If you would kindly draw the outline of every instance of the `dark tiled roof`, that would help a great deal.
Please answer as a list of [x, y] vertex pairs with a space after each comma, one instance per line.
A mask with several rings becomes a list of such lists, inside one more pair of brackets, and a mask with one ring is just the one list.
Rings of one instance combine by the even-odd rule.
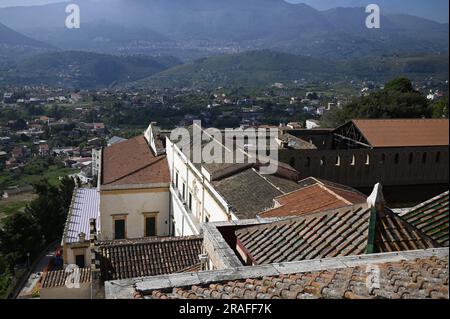
[[422, 231], [443, 246], [449, 246], [449, 193], [448, 191], [440, 195], [413, 208], [407, 212], [401, 215], [402, 218]]
[[295, 182], [281, 178], [277, 179], [273, 178], [269, 180], [252, 168], [250, 168], [233, 175], [220, 180], [214, 181], [212, 184], [219, 194], [235, 209], [237, 217], [241, 219], [246, 219], [253, 218], [260, 212], [273, 207], [273, 199], [284, 194], [283, 189], [296, 187], [298, 185]]
[[368, 271], [368, 266], [349, 267], [344, 269], [337, 269], [252, 278], [220, 282], [214, 282], [186, 287], [157, 290], [136, 293], [134, 298], [169, 299], [315, 299], [319, 298], [328, 299], [373, 299], [377, 298], [386, 299], [448, 299], [448, 258], [439, 258], [435, 256], [429, 258], [396, 262], [378, 263], [369, 267], [374, 270], [375, 266], [379, 269], [379, 285], [368, 286], [367, 282], [376, 278], [373, 272]]
[[129, 140], [109, 146], [103, 150], [102, 159], [102, 186], [133, 185], [153, 184], [166, 183], [170, 183], [170, 178], [167, 160], [165, 155], [155, 157], [150, 148], [144, 136], [139, 136]]
[[103, 280], [107, 280], [126, 279], [130, 278], [152, 276], [175, 273], [187, 270], [193, 270], [199, 263], [199, 255], [201, 254], [203, 238], [199, 237], [179, 237], [177, 238], [157, 238], [106, 242], [100, 243], [98, 248], [100, 256], [100, 261], [102, 276]]
[[[65, 270], [57, 270], [55, 271], [49, 271], [44, 274], [41, 284], [42, 288], [51, 288], [65, 286], [65, 283], [68, 276], [71, 275], [71, 272], [65, 272]], [[76, 270], [74, 270], [79, 272], [79, 283], [87, 283], [91, 282], [91, 272], [90, 268], [79, 268]]]
[[[370, 244], [375, 247], [375, 252], [385, 252], [431, 248], [439, 246], [418, 230], [409, 225], [388, 209], [383, 212], [377, 212], [375, 224], [371, 219], [371, 211], [366, 204], [346, 207], [326, 212], [310, 214], [288, 220], [240, 229], [236, 233], [239, 248], [244, 251], [254, 264], [267, 264], [277, 262], [285, 262], [342, 256], [359, 255], [370, 252]], [[370, 231], [375, 231], [375, 236], [370, 236]]]
[[299, 216], [308, 213], [323, 211], [366, 202], [366, 196], [354, 189], [341, 185], [313, 178], [309, 178], [298, 183], [302, 188], [285, 195], [275, 198], [275, 200], [280, 206], [261, 213], [259, 216], [264, 218], [294, 216]]

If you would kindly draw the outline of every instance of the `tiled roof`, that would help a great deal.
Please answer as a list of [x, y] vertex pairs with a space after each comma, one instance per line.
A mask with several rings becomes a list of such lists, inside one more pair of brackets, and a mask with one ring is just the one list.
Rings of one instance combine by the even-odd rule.
[[90, 239], [90, 219], [96, 219], [97, 225], [97, 229], [99, 229], [100, 215], [99, 203], [100, 201], [100, 196], [97, 190], [98, 189], [78, 188], [74, 190], [74, 192], [71, 207], [67, 219], [64, 232], [64, 240], [68, 243], [74, 243], [79, 242], [79, 234], [84, 232], [86, 241]]
[[430, 200], [423, 203], [400, 215], [405, 220], [416, 227], [443, 246], [449, 246], [449, 193], [448, 191]]
[[201, 254], [203, 241], [201, 237], [177, 237], [173, 238], [155, 238], [132, 240], [105, 242], [99, 244], [98, 250], [100, 257], [100, 261], [102, 276], [104, 280], [112, 280], [151, 276], [175, 273], [187, 270], [192, 270], [200, 263], [199, 256]]
[[109, 146], [103, 150], [102, 159], [102, 186], [135, 185], [170, 183], [170, 178], [167, 160], [165, 155], [155, 157], [150, 148], [144, 136], [140, 136]]
[[298, 187], [295, 182], [285, 179], [269, 179], [258, 173], [255, 169], [250, 168], [228, 177], [218, 180], [212, 182], [215, 189], [235, 210], [238, 218], [243, 219], [254, 218], [260, 212], [273, 207], [273, 199], [285, 193], [281, 190], [288, 188], [290, 189]]
[[[377, 212], [376, 219], [372, 219], [371, 211], [366, 204], [345, 207], [325, 212], [309, 214], [291, 219], [241, 229], [236, 232], [238, 246], [250, 259], [256, 265], [278, 262], [285, 262], [342, 256], [357, 255], [369, 253], [373, 244], [376, 252], [388, 252], [431, 248], [440, 246], [425, 235], [408, 224], [388, 209], [383, 212]], [[371, 237], [371, 232], [376, 235]]]
[[366, 202], [366, 196], [356, 190], [349, 187], [317, 179], [311, 177], [299, 182], [299, 185], [304, 187], [297, 190], [274, 199], [280, 206], [258, 214], [260, 217], [267, 218], [275, 217], [298, 216], [308, 213], [323, 211]]
[[[49, 271], [44, 273], [41, 284], [42, 288], [53, 288], [58, 287], [65, 286], [68, 276], [72, 274], [72, 272], [67, 272], [64, 270], [57, 270], [55, 271]], [[79, 283], [87, 283], [91, 282], [91, 272], [90, 268], [76, 268], [73, 274], [77, 274], [78, 271], [79, 277]]]
[[[291, 274], [245, 278], [237, 280], [215, 282], [161, 290], [145, 291], [137, 291], [134, 298], [163, 299], [319, 299], [420, 299], [448, 299], [448, 255], [445, 259], [434, 256], [426, 259], [407, 260], [396, 262], [388, 262], [337, 269], [295, 273]], [[370, 268], [379, 270], [379, 276], [374, 272], [369, 272]], [[375, 284], [369, 285], [369, 280]]]
[[386, 147], [429, 146], [449, 146], [449, 119], [383, 119], [359, 120], [352, 120], [355, 125], [364, 136], [372, 147]]

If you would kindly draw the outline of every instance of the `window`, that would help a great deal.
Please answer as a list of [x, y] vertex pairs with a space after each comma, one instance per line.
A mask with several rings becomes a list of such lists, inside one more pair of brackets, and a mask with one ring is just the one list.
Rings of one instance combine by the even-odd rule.
[[365, 165], [368, 166], [370, 165], [370, 156], [368, 153], [366, 157], [366, 161]]
[[80, 268], [84, 268], [85, 266], [85, 256], [84, 254], [80, 254], [75, 256], [75, 261], [76, 265]]
[[207, 214], [205, 214], [205, 223], [208, 223], [210, 219], [210, 216]]
[[183, 183], [182, 191], [182, 195], [183, 201], [185, 199], [186, 185], [187, 184]]
[[325, 166], [326, 164], [326, 158], [324, 157], [322, 157], [320, 163], [321, 166]]
[[338, 156], [337, 155], [335, 165], [338, 166], [342, 165], [341, 164], [341, 158], [342, 157]]
[[410, 152], [408, 161], [410, 165], [413, 163], [413, 153], [411, 153]]
[[156, 215], [152, 215], [154, 216], [146, 216], [145, 219], [145, 237], [152, 237], [157, 236], [156, 225]]
[[114, 239], [124, 239], [126, 238], [125, 225], [126, 227], [125, 219], [118, 219], [114, 220]]
[[192, 195], [189, 191], [188, 198], [188, 208], [189, 212], [192, 212]]
[[435, 162], [438, 163], [440, 162], [440, 158], [441, 154], [442, 153], [438, 152], [437, 151], [436, 158]]
[[352, 160], [350, 165], [353, 166], [357, 165], [356, 164], [356, 159], [355, 155], [352, 155]]
[[308, 157], [306, 159], [306, 164], [305, 165], [306, 167], [310, 167], [311, 163], [311, 159], [312, 158]]
[[382, 154], [381, 157], [380, 164], [384, 164], [386, 159], [386, 155], [384, 154]]
[[422, 159], [422, 163], [425, 164], [427, 161], [427, 153], [423, 153]]
[[175, 177], [175, 186], [177, 190], [179, 187], [179, 174], [180, 173], [176, 172]]
[[399, 164], [399, 161], [400, 157], [398, 153], [395, 155], [394, 163], [395, 161], [395, 164]]

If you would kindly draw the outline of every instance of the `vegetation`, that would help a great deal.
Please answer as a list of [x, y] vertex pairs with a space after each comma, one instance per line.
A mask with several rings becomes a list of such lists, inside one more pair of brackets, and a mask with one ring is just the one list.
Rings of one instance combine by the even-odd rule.
[[64, 177], [58, 185], [52, 185], [46, 180], [42, 180], [33, 186], [38, 197], [25, 207], [25, 211], [15, 213], [3, 219], [0, 231], [0, 297], [8, 286], [15, 265], [26, 262], [28, 253], [31, 262], [38, 257], [44, 247], [59, 238], [62, 234], [73, 191], [75, 184], [71, 178]]
[[373, 81], [385, 81], [399, 74], [406, 76], [412, 79], [422, 79], [427, 76], [444, 79], [448, 79], [448, 56], [444, 55], [400, 56], [362, 58], [349, 60], [329, 60], [322, 58], [314, 58], [264, 50], [247, 52], [237, 54], [199, 59], [193, 63], [180, 65], [154, 75], [138, 82], [136, 86], [149, 87], [178, 88], [182, 87], [193, 88], [240, 87], [254, 87], [267, 86], [277, 82], [282, 82], [286, 84], [295, 85], [295, 81], [305, 79], [309, 81], [346, 82], [353, 80], [362, 80], [369, 79]]
[[[405, 118], [440, 117], [444, 116], [446, 111], [448, 117], [448, 102], [442, 101], [433, 106], [429, 102], [421, 93], [414, 90], [411, 81], [403, 77], [399, 77], [387, 83], [383, 89], [372, 93], [367, 96], [357, 98], [340, 109], [335, 109], [325, 114], [322, 120], [324, 125], [330, 127], [336, 127], [352, 119], [369, 118]], [[447, 102], [447, 107], [444, 106]]]

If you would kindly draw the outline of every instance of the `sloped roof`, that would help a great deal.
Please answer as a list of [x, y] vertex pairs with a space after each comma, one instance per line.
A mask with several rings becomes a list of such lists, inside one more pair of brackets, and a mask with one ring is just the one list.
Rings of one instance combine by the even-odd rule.
[[440, 244], [440, 245], [448, 247], [449, 245], [449, 193], [448, 191], [423, 203], [400, 215], [405, 220], [419, 229]]
[[[57, 270], [55, 271], [49, 271], [44, 273], [41, 284], [41, 288], [53, 288], [65, 286], [67, 278], [73, 273], [63, 270]], [[79, 276], [79, 283], [87, 283], [91, 282], [91, 272], [90, 268], [77, 268], [73, 271], [78, 272]]]
[[130, 240], [113, 241], [100, 243], [98, 248], [100, 261], [100, 267], [103, 280], [112, 280], [161, 275], [175, 273], [196, 268], [200, 262], [199, 257], [201, 253], [203, 240], [202, 237], [176, 237], [172, 238], [153, 238]]
[[449, 119], [377, 119], [363, 120], [359, 119], [352, 121], [354, 124], [367, 140], [372, 147], [408, 147], [431, 146], [449, 146]]
[[[439, 247], [439, 245], [408, 224], [388, 209], [383, 212], [377, 212], [376, 219], [371, 221], [372, 214], [366, 203], [342, 208], [325, 212], [309, 214], [299, 217], [277, 222], [240, 229], [236, 233], [238, 247], [248, 255], [254, 264], [268, 264], [276, 262], [286, 262], [342, 256], [369, 254], [372, 244], [375, 248], [375, 252], [385, 252], [411, 250]], [[375, 234], [372, 239], [370, 232]]]
[[[272, 271], [266, 266], [248, 267], [244, 270], [239, 271], [235, 270], [233, 274], [223, 271], [212, 271], [205, 273], [197, 279], [189, 279], [190, 284], [182, 287], [173, 286], [169, 287], [161, 285], [161, 278], [156, 278], [152, 281], [137, 283], [133, 297], [137, 299], [291, 299], [448, 299], [448, 252], [432, 256], [426, 256], [426, 251], [410, 252], [407, 259], [392, 254], [372, 255], [366, 259], [353, 260], [347, 257], [293, 263], [288, 267], [281, 265], [274, 265]], [[180, 276], [172, 275], [165, 278], [167, 282], [182, 282]], [[367, 282], [374, 282], [371, 287]], [[416, 255], [423, 255], [419, 259]], [[225, 273], [220, 276], [219, 272]], [[379, 276], [374, 274], [375, 270]]]
[[64, 240], [68, 243], [75, 243], [79, 242], [79, 234], [84, 232], [86, 240], [90, 240], [90, 219], [96, 219], [97, 229], [100, 229], [100, 196], [97, 189], [81, 188], [76, 188], [74, 191], [70, 210], [69, 211], [64, 232]]
[[366, 196], [354, 189], [349, 187], [310, 177], [299, 182], [301, 188], [285, 195], [280, 196], [274, 199], [280, 206], [258, 214], [260, 217], [267, 218], [275, 217], [298, 216], [308, 213], [323, 211], [366, 202]]
[[300, 187], [294, 181], [281, 178], [267, 178], [263, 175], [259, 174], [253, 167], [245, 170], [228, 177], [218, 180], [212, 182], [215, 189], [235, 210], [238, 217], [242, 219], [254, 218], [258, 213], [267, 209], [273, 207], [273, 199], [284, 194], [283, 190]]
[[102, 159], [102, 173], [101, 186], [136, 185], [170, 183], [170, 178], [168, 164], [165, 155], [158, 156], [154, 156], [144, 136], [140, 136], [109, 146], [103, 150]]

